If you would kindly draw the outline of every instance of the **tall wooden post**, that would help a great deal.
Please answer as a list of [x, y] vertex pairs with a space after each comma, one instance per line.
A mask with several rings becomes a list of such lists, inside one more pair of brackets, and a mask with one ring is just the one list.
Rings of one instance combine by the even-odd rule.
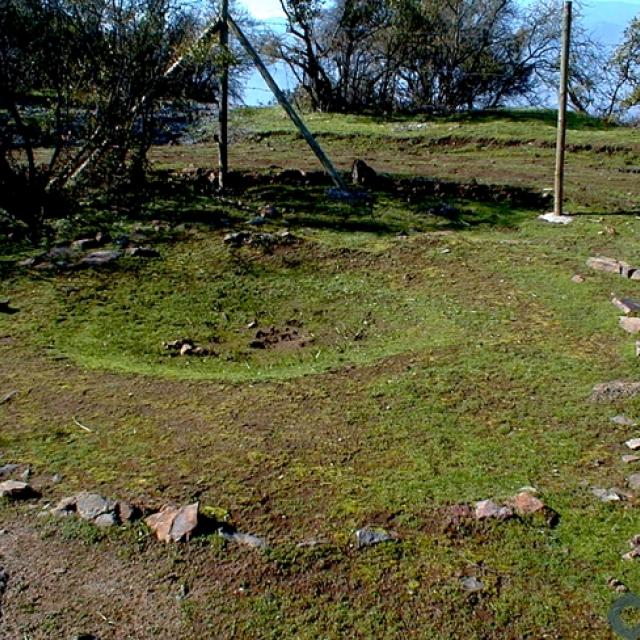
[[569, 66], [572, 14], [572, 0], [565, 1], [563, 23], [559, 98], [556, 154], [554, 201], [554, 214], [559, 216], [563, 215], [564, 181], [566, 131], [567, 94], [568, 90]]
[[220, 40], [220, 45], [223, 58], [223, 65], [220, 77], [219, 118], [218, 146], [219, 158], [219, 168], [218, 185], [221, 190], [225, 188], [226, 179], [228, 171], [228, 111], [229, 89], [229, 74], [228, 69], [229, 51], [228, 47], [229, 43], [229, 0], [222, 0], [221, 5]]

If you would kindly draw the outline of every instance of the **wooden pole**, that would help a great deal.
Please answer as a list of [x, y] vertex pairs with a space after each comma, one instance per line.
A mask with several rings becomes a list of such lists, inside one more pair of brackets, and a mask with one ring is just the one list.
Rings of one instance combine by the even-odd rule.
[[311, 148], [332, 179], [335, 185], [341, 190], [348, 193], [349, 189], [333, 164], [283, 93], [279, 88], [255, 49], [231, 16], [228, 16], [228, 24], [252, 59], [254, 63], [281, 106], [292, 120], [307, 143]]
[[563, 215], [564, 181], [566, 130], [567, 97], [569, 70], [569, 61], [572, 15], [572, 0], [567, 0], [564, 6], [564, 17], [563, 22], [560, 79], [557, 136], [554, 199], [554, 214], [559, 216]]
[[218, 185], [221, 190], [224, 189], [228, 170], [228, 111], [229, 89], [229, 71], [228, 67], [229, 55], [229, 25], [228, 21], [229, 17], [229, 4], [228, 0], [222, 0], [221, 7], [221, 14], [220, 43], [223, 60], [223, 66], [220, 78], [219, 119], [219, 141], [218, 145], [219, 165]]

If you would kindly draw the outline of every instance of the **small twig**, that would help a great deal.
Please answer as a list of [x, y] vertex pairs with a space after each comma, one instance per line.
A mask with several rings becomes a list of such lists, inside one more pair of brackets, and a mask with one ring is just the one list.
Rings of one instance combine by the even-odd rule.
[[0, 405], [4, 404], [8, 402], [14, 398], [18, 393], [18, 390], [14, 390], [9, 393], [1, 399], [0, 400]]
[[93, 433], [93, 430], [79, 422], [75, 416], [73, 418], [73, 422], [79, 427], [84, 430], [90, 433]]

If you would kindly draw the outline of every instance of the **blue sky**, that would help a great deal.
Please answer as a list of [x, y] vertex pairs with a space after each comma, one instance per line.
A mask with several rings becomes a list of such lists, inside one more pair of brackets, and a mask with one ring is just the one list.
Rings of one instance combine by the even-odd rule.
[[[608, 19], [615, 21], [621, 19], [625, 21], [630, 9], [640, 12], [640, 0], [592, 0], [587, 3], [586, 14], [594, 12], [603, 14], [602, 9], [608, 10]], [[270, 19], [282, 16], [280, 5], [278, 0], [242, 0], [241, 3], [252, 12], [255, 17], [261, 19]]]
[[[585, 0], [583, 10], [586, 25], [599, 40], [611, 45], [619, 41], [626, 26], [633, 17], [640, 15], [640, 0]], [[271, 21], [283, 18], [283, 14], [278, 0], [239, 0], [241, 5], [248, 9], [258, 20]], [[244, 101], [248, 104], [268, 103], [271, 99], [271, 95], [259, 75], [255, 72], [249, 80], [247, 89], [244, 96]], [[292, 80], [281, 70], [275, 69], [275, 77], [283, 89], [291, 89]], [[557, 0], [560, 5], [564, 0]], [[522, 0], [523, 4], [528, 0]]]

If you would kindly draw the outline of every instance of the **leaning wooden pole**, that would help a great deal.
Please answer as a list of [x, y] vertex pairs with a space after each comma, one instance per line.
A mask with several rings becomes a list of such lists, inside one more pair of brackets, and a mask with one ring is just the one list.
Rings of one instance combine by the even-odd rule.
[[569, 71], [569, 62], [572, 16], [572, 0], [565, 1], [563, 23], [559, 97], [556, 154], [554, 197], [554, 214], [558, 216], [563, 215], [564, 184], [565, 156], [567, 99]]
[[219, 34], [222, 59], [222, 71], [220, 77], [219, 120], [218, 145], [219, 164], [218, 185], [221, 190], [224, 189], [228, 172], [228, 112], [229, 90], [229, 26], [228, 22], [229, 14], [229, 4], [228, 0], [222, 0], [221, 7], [220, 30]]
[[292, 120], [307, 143], [311, 148], [337, 187], [341, 190], [348, 192], [348, 187], [331, 161], [320, 146], [284, 94], [279, 88], [257, 52], [235, 21], [229, 15], [228, 23], [242, 45], [252, 59], [254, 63], [281, 106]]

